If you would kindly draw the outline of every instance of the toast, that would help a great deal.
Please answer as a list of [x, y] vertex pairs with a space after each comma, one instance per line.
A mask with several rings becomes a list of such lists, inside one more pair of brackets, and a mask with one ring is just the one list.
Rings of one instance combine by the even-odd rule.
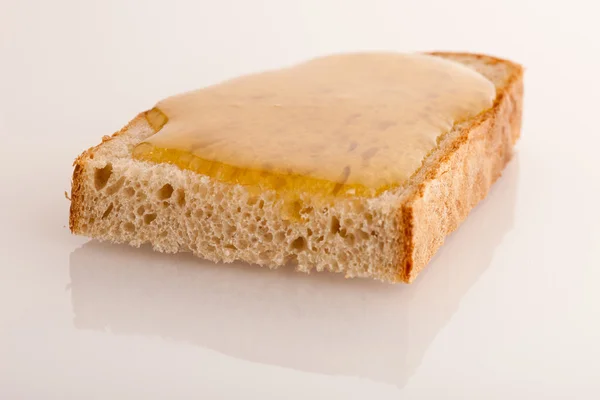
[[132, 158], [133, 148], [155, 133], [145, 113], [141, 113], [113, 136], [105, 136], [100, 144], [85, 151], [74, 162], [69, 226], [72, 233], [139, 247], [148, 242], [157, 251], [172, 253], [186, 251], [215, 262], [244, 261], [274, 268], [288, 264], [294, 265], [298, 271], [328, 271], [342, 273], [347, 277], [369, 277], [388, 282], [412, 282], [442, 244], [446, 236], [457, 228], [473, 207], [484, 198], [513, 154], [513, 147], [520, 134], [523, 87], [522, 67], [512, 62], [484, 55], [461, 53], [431, 53], [474, 69], [492, 82], [496, 89], [496, 97], [491, 108], [466, 121], [460, 123], [438, 138], [436, 147], [428, 153], [421, 165], [402, 186], [388, 190], [373, 197], [350, 196], [340, 197], [333, 202], [324, 202], [313, 196], [303, 198], [302, 208], [293, 211], [297, 218], [289, 218], [283, 200], [272, 190], [254, 191], [243, 185], [221, 181], [168, 163], [153, 163]]

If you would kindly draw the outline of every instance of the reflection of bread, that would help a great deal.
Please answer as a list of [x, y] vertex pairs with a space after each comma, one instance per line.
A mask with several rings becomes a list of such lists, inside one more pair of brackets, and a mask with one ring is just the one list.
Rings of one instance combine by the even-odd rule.
[[[506, 179], [501, 179], [484, 202], [478, 207], [432, 262], [433, 269], [427, 271], [410, 287], [394, 287], [364, 280], [346, 281], [333, 274], [298, 276], [286, 268], [268, 271], [239, 264], [221, 266], [199, 261], [188, 255], [171, 255], [154, 254], [146, 249], [119, 248], [92, 240], [70, 254], [70, 284], [75, 327], [79, 329], [92, 330], [120, 335], [138, 335], [162, 338], [213, 350], [238, 359], [314, 373], [361, 377], [401, 386], [414, 374], [429, 346], [460, 307], [462, 299], [491, 263], [496, 249], [513, 224], [518, 175], [517, 157], [506, 169]], [[478, 246], [472, 247], [472, 237], [477, 237]]]
[[497, 97], [492, 109], [454, 128], [425, 159], [422, 166], [403, 189], [392, 190], [374, 198], [339, 198], [332, 207], [314, 203], [298, 210], [298, 221], [287, 219], [281, 203], [272, 192], [266, 191], [255, 197], [243, 186], [225, 183], [166, 164], [153, 164], [132, 159], [131, 152], [133, 147], [154, 133], [144, 114], [140, 114], [118, 133], [85, 152], [76, 160], [73, 180], [70, 225], [72, 232], [115, 242], [125, 242], [135, 246], [150, 242], [156, 250], [167, 252], [190, 251], [209, 260], [230, 262], [237, 259], [277, 268], [289, 261], [297, 262], [299, 271], [328, 270], [345, 273], [349, 277], [368, 276], [387, 281], [412, 281], [441, 245], [448, 234], [456, 229], [472, 208], [484, 197], [512, 155], [512, 147], [519, 135], [522, 97], [522, 68], [510, 62], [480, 55], [443, 53], [438, 55], [460, 62], [480, 72], [495, 84]]

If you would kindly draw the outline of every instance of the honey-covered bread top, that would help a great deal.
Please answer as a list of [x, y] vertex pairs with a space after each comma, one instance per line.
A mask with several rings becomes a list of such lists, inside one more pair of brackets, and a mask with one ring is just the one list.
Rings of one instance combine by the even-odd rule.
[[491, 107], [496, 96], [494, 84], [477, 72], [459, 63], [431, 55], [386, 53], [360, 53], [322, 57], [292, 67], [245, 76], [202, 89], [167, 98], [146, 114], [156, 133], [135, 148], [132, 155], [137, 159], [161, 163], [170, 163], [222, 181], [277, 190], [326, 194], [374, 196], [387, 189], [400, 186], [419, 168], [426, 155], [435, 148], [438, 139], [456, 124], [469, 119]]

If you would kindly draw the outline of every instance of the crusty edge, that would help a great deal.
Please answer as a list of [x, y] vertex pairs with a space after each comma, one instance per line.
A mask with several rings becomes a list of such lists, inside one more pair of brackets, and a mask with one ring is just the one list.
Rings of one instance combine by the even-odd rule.
[[[439, 151], [430, 155], [429, 159], [424, 161], [424, 167], [417, 173], [404, 194], [397, 215], [401, 228], [398, 242], [400, 258], [398, 264], [398, 279], [408, 283], [412, 282], [429, 261], [443, 243], [446, 236], [456, 229], [478, 202], [485, 198], [492, 185], [500, 176], [505, 166], [511, 158], [513, 146], [520, 135], [523, 89], [523, 67], [508, 61], [484, 55], [464, 54], [471, 57], [484, 58], [487, 63], [505, 63], [511, 66], [512, 71], [504, 91], [498, 93], [493, 107], [457, 136], [453, 137], [446, 143], [440, 143]], [[459, 53], [438, 53], [432, 53], [441, 56], [448, 55], [463, 55]], [[475, 186], [468, 179], [477, 174]]]
[[82, 209], [85, 203], [84, 194], [84, 171], [86, 160], [94, 158], [94, 154], [102, 145], [116, 137], [127, 133], [131, 127], [139, 123], [140, 119], [145, 119], [146, 111], [139, 114], [120, 130], [111, 136], [104, 136], [101, 143], [88, 149], [76, 158], [73, 164], [74, 170], [72, 178], [71, 201], [69, 219], [69, 228], [72, 233], [77, 234], [81, 232], [80, 224], [79, 223], [82, 219], [83, 210]]

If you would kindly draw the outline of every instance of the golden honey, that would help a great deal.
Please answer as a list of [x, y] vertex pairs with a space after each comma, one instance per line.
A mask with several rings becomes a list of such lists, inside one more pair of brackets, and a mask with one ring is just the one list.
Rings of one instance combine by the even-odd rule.
[[419, 54], [363, 53], [335, 55], [315, 59], [292, 67], [245, 76], [205, 88], [171, 97], [160, 102], [145, 115], [156, 133], [134, 148], [133, 155], [136, 159], [160, 163], [169, 163], [226, 182], [296, 193], [307, 192], [328, 195], [351, 195], [372, 196], [390, 188], [400, 186], [417, 170], [428, 153], [435, 148], [438, 138], [458, 123], [473, 117], [492, 106], [495, 96], [494, 84], [468, 67], [442, 58]]

